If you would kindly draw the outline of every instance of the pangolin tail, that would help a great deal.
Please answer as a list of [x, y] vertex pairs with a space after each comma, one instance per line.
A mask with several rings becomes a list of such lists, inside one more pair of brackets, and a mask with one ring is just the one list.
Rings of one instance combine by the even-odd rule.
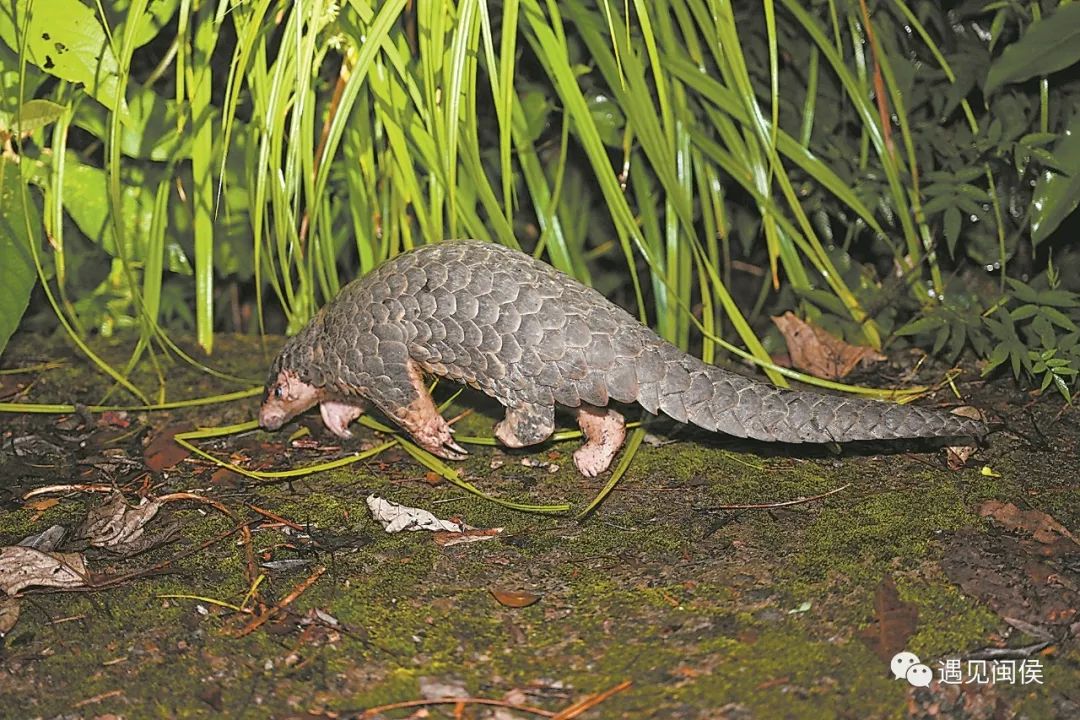
[[934, 437], [982, 437], [988, 430], [983, 422], [941, 411], [880, 401], [817, 393], [785, 390], [707, 364], [666, 344], [659, 352], [664, 357], [662, 377], [643, 379], [639, 401], [647, 410], [664, 413], [681, 422], [688, 422], [709, 430], [760, 440], [794, 443], [811, 443]]

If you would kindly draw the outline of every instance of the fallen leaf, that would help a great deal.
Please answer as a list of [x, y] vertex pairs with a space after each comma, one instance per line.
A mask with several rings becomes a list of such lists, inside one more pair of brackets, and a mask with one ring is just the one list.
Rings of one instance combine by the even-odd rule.
[[955, 471], [961, 470], [965, 467], [968, 460], [975, 450], [975, 446], [948, 446], [946, 449], [946, 461], [949, 469]]
[[21, 599], [8, 597], [6, 598], [0, 598], [0, 638], [4, 637], [13, 629], [17, 622], [21, 612]]
[[171, 468], [189, 456], [189, 451], [174, 441], [175, 435], [191, 429], [189, 424], [176, 424], [157, 430], [144, 447], [144, 457], [147, 467], [156, 472]]
[[67, 533], [66, 528], [60, 525], [54, 525], [40, 533], [26, 537], [17, 544], [20, 546], [27, 547], [46, 552], [51, 551], [58, 547]]
[[918, 613], [915, 607], [902, 602], [894, 582], [890, 576], [885, 576], [879, 584], [874, 597], [874, 622], [859, 632], [860, 637], [886, 665], [896, 653], [904, 650], [908, 640], [915, 632], [917, 628]]
[[403, 505], [386, 500], [372, 494], [365, 500], [374, 518], [383, 525], [386, 532], [391, 533], [406, 531], [444, 531], [454, 533], [459, 533], [472, 528], [462, 523], [439, 519], [428, 511]]
[[300, 570], [311, 565], [313, 561], [309, 559], [291, 558], [292, 559], [273, 560], [260, 563], [260, 567], [274, 571], [280, 571], [284, 572]]
[[58, 553], [44, 552], [23, 546], [10, 546], [0, 548], [0, 589], [9, 595], [13, 595], [30, 586], [55, 587], [81, 587], [85, 585], [87, 573], [83, 556], [79, 553]]
[[541, 595], [522, 591], [506, 591], [489, 588], [489, 592], [502, 606], [513, 608], [523, 608], [533, 605], [541, 599]]
[[0, 375], [0, 401], [7, 401], [12, 399], [27, 388], [27, 384], [18, 382], [11, 376], [4, 376]]
[[219, 467], [212, 473], [210, 482], [213, 486], [234, 489], [244, 487], [246, 481], [243, 476], [227, 467]]
[[1055, 546], [1065, 539], [1074, 545], [1080, 544], [1072, 533], [1054, 518], [1047, 514], [1036, 510], [1022, 510], [1012, 503], [1003, 502], [996, 500], [989, 500], [982, 504], [978, 511], [981, 516], [991, 518], [1003, 527], [1014, 532], [1023, 531], [1039, 543]]
[[502, 532], [503, 528], [478, 529], [459, 521], [440, 519], [428, 511], [399, 504], [371, 494], [366, 500], [373, 517], [382, 524], [387, 533], [407, 531], [430, 531], [435, 533], [435, 541], [442, 546], [449, 546], [458, 544], [488, 540]]
[[128, 428], [130, 424], [127, 411], [115, 411], [109, 410], [101, 413], [98, 417], [96, 423], [98, 427], [105, 427]]
[[821, 378], [836, 379], [846, 377], [859, 363], [868, 364], [885, 360], [885, 356], [868, 347], [851, 345], [825, 331], [800, 319], [790, 311], [781, 316], [771, 318], [784, 337], [793, 365], [803, 371]]
[[434, 540], [439, 546], [447, 547], [455, 545], [489, 540], [495, 538], [503, 532], [503, 528], [491, 528], [487, 529], [469, 529], [462, 532], [448, 532], [438, 531], [434, 533]]
[[1023, 538], [1004, 534], [991, 535], [973, 531], [955, 533], [946, 546], [941, 565], [950, 581], [958, 585], [964, 593], [981, 601], [1003, 618], [1016, 619], [1049, 633], [1052, 626], [1062, 627], [1076, 623], [1080, 617], [1080, 573], [1072, 569], [1075, 559], [1080, 556], [1080, 548], [1073, 544], [1074, 552], [1066, 558], [1046, 555], [1047, 545]]
[[144, 499], [136, 506], [129, 505], [121, 493], [115, 491], [106, 503], [91, 510], [77, 533], [78, 537], [86, 539], [91, 546], [107, 548], [114, 550], [145, 546], [144, 533], [147, 525], [157, 514], [161, 507], [161, 502]]

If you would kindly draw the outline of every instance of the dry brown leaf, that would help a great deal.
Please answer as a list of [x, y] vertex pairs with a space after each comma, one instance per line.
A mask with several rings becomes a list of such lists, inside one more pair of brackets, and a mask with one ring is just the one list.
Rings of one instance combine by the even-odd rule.
[[890, 576], [885, 576], [875, 591], [874, 604], [875, 622], [861, 631], [859, 635], [884, 662], [888, 663], [896, 653], [904, 650], [908, 640], [914, 633], [917, 627], [918, 614], [915, 607], [902, 602], [894, 582]]
[[115, 411], [109, 410], [101, 413], [98, 417], [96, 423], [98, 427], [112, 427], [125, 429], [129, 427], [131, 422], [126, 411]]
[[14, 627], [18, 620], [21, 610], [21, 600], [17, 598], [0, 598], [0, 638], [6, 636]]
[[503, 532], [503, 528], [476, 529], [466, 529], [462, 532], [450, 532], [436, 531], [433, 536], [434, 541], [439, 545], [443, 547], [449, 547], [455, 545], [489, 540], [497, 536]]
[[154, 500], [143, 500], [139, 506], [130, 506], [118, 491], [105, 504], [93, 509], [89, 512], [78, 533], [78, 537], [84, 538], [93, 546], [116, 550], [143, 543], [143, 534], [147, 525], [157, 514], [161, 507], [161, 502]]
[[79, 553], [58, 553], [44, 552], [21, 546], [0, 547], [0, 590], [11, 596], [26, 588], [32, 586], [55, 587], [81, 587], [85, 585], [87, 573], [83, 556]]
[[171, 468], [189, 456], [189, 451], [175, 442], [175, 435], [191, 429], [191, 425], [185, 424], [166, 426], [156, 431], [144, 448], [144, 458], [147, 465], [150, 469], [156, 472]]
[[960, 531], [949, 540], [940, 562], [946, 576], [966, 594], [984, 603], [1000, 616], [1013, 623], [1017, 620], [1040, 629], [1040, 634], [1052, 633], [1053, 629], [1075, 624], [1080, 616], [1080, 576], [1069, 563], [1047, 550], [1069, 546], [1073, 553], [1060, 553], [1064, 557], [1076, 557], [1079, 548], [1069, 540], [1060, 539], [1051, 546], [1011, 534]]
[[788, 312], [781, 316], [771, 318], [784, 337], [792, 363], [797, 368], [814, 376], [829, 379], [837, 379], [845, 377], [859, 364], [868, 364], [885, 360], [885, 356], [868, 347], [851, 345], [837, 338], [821, 328], [814, 326]]
[[1015, 504], [994, 500], [988, 500], [979, 507], [979, 514], [984, 517], [990, 517], [1000, 525], [1013, 532], [1024, 531], [1038, 542], [1048, 545], [1054, 545], [1063, 540], [1068, 540], [1075, 544], [1080, 544], [1070, 531], [1051, 516], [1036, 510], [1021, 510]]
[[40, 512], [44, 511], [59, 504], [59, 500], [55, 498], [44, 498], [46, 499], [28, 501], [23, 505], [28, 509]]
[[489, 592], [502, 606], [513, 608], [523, 608], [534, 604], [541, 599], [541, 595], [523, 591], [507, 591], [490, 588]]
[[967, 462], [976, 449], [974, 446], [948, 446], [946, 449], [946, 459], [947, 465], [950, 470], [957, 471], [964, 469]]

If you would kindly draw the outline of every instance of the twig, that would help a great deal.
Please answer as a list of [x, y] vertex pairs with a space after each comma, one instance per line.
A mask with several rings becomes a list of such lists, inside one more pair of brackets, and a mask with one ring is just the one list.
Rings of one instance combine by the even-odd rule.
[[561, 711], [552, 720], [571, 720], [577, 717], [589, 709], [605, 701], [612, 696], [628, 688], [632, 685], [632, 681], [626, 680], [607, 690], [588, 697]]
[[269, 519], [293, 529], [299, 532], [305, 532], [304, 528], [298, 524], [268, 510], [259, 507], [248, 502], [248, 507], [253, 511]]
[[43, 486], [27, 492], [22, 496], [22, 500], [28, 500], [39, 495], [73, 492], [82, 492], [107, 493], [116, 490], [115, 486], [102, 484], [63, 484], [59, 485]]
[[98, 703], [109, 698], [123, 696], [123, 690], [118, 689], [96, 695], [77, 702], [72, 707], [76, 709], [92, 704]]
[[292, 603], [322, 576], [327, 571], [327, 567], [320, 567], [274, 606], [270, 607], [249, 623], [239, 630], [233, 633], [233, 637], [242, 637], [252, 632], [273, 617], [283, 611], [285, 607]]
[[732, 504], [715, 506], [715, 509], [727, 510], [746, 509], [770, 509], [782, 507], [786, 507], [811, 502], [836, 494], [850, 487], [852, 483], [848, 483], [844, 485], [824, 493], [810, 497], [780, 502], [759, 504]]

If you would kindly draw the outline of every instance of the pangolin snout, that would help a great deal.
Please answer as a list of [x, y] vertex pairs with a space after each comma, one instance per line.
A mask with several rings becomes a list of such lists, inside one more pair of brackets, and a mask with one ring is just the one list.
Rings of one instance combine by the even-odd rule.
[[259, 423], [262, 428], [269, 431], [275, 431], [281, 428], [287, 418], [286, 413], [279, 409], [264, 404], [260, 409], [259, 416]]

